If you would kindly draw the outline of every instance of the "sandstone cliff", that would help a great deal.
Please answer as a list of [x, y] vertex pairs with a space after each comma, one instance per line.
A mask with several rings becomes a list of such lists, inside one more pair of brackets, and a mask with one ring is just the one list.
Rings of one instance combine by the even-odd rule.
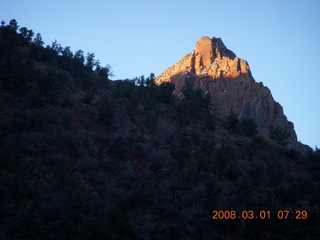
[[286, 129], [290, 134], [288, 142], [288, 147], [303, 151], [304, 146], [298, 142], [293, 123], [287, 120], [287, 118], [284, 114], [281, 105], [273, 99], [270, 90], [261, 83], [257, 83], [252, 76], [248, 63], [244, 60], [239, 58], [231, 51], [226, 47], [220, 38], [215, 38], [203, 37], [196, 43], [196, 47], [194, 51], [179, 60], [179, 62], [166, 70], [159, 76], [155, 80], [158, 85], [164, 82], [171, 82], [175, 84], [175, 94], [180, 97], [182, 96], [182, 90], [187, 82], [210, 93], [212, 100], [212, 108], [217, 118], [222, 118], [232, 112], [238, 115], [240, 119], [253, 118], [258, 125], [258, 130], [259, 134], [269, 137], [271, 129], [279, 128]]

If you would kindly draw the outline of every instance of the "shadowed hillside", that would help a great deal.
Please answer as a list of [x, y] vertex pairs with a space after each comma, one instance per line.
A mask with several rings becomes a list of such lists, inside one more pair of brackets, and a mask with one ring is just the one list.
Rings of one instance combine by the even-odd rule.
[[[141, 76], [131, 80], [112, 81], [108, 79], [112, 73], [110, 66], [102, 67], [92, 53], [85, 54], [80, 50], [73, 53], [70, 47], [64, 47], [56, 41], [45, 47], [40, 34], [35, 34], [26, 28], [20, 28], [14, 19], [8, 25], [3, 22], [0, 31], [0, 210], [0, 239], [214, 239], [315, 239], [320, 233], [319, 201], [320, 197], [320, 150], [301, 153], [287, 145], [288, 134], [281, 128], [275, 128], [270, 137], [259, 134], [259, 125], [252, 118], [240, 118], [232, 112], [217, 118], [212, 109], [212, 97], [204, 91], [189, 84], [180, 89], [181, 96], [173, 95], [175, 84], [167, 82], [157, 85], [153, 73], [148, 77]], [[212, 219], [215, 210], [236, 211], [239, 217], [245, 211], [271, 211], [270, 219], [245, 219]], [[278, 219], [277, 213], [288, 209], [292, 214], [286, 219]], [[299, 211], [308, 211], [307, 215], [298, 216]], [[296, 220], [291, 217], [303, 218]]]

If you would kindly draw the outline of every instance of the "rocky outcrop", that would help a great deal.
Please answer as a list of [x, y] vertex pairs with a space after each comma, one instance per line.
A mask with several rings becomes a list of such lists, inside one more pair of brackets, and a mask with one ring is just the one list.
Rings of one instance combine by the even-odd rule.
[[244, 60], [237, 57], [229, 48], [228, 50], [220, 38], [215, 38], [203, 37], [196, 43], [196, 47], [194, 51], [180, 59], [178, 63], [168, 68], [159, 76], [155, 80], [158, 85], [164, 82], [171, 82], [175, 84], [175, 95], [182, 97], [183, 88], [187, 82], [210, 93], [212, 100], [212, 108], [217, 118], [223, 118], [232, 112], [238, 115], [240, 119], [253, 118], [258, 125], [258, 131], [260, 135], [269, 136], [271, 129], [279, 128], [286, 129], [290, 134], [290, 138], [288, 142], [288, 147], [300, 150], [304, 147], [298, 142], [293, 123], [288, 121], [280, 104], [274, 100], [269, 89], [261, 83], [257, 83], [252, 76], [248, 63]]

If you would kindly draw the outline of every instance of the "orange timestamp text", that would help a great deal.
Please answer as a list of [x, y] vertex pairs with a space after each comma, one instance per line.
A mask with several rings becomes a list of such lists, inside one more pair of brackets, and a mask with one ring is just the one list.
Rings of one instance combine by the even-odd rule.
[[296, 219], [298, 220], [303, 219], [307, 219], [309, 213], [305, 210], [281, 210], [274, 212], [262, 210], [261, 211], [245, 210], [242, 211], [238, 213], [236, 211], [232, 210], [215, 210], [213, 211], [212, 212], [212, 219], [216, 220], [229, 219], [261, 219], [261, 220], [266, 219]]

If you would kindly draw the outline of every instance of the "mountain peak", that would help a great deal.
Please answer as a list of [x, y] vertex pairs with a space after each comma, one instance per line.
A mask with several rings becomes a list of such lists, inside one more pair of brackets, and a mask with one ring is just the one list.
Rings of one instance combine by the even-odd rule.
[[204, 37], [203, 37], [199, 40], [196, 43], [196, 53], [200, 54], [212, 52], [214, 48], [217, 45], [213, 44], [213, 39], [215, 39], [214, 37], [212, 38], [208, 38], [210, 37], [206, 36]]
[[168, 82], [173, 82], [177, 85], [176, 90], [177, 96], [182, 94], [180, 86], [184, 82], [181, 76], [188, 76], [195, 75], [200, 77], [201, 79], [206, 78], [218, 79], [225, 78], [234, 78], [238, 77], [242, 74], [247, 74], [251, 75], [250, 69], [248, 63], [244, 60], [240, 59], [230, 50], [225, 46], [221, 38], [216, 38], [214, 37], [210, 38], [206, 36], [197, 41], [194, 51], [180, 59], [178, 63], [164, 71], [163, 74], [156, 78], [156, 83]]
[[261, 83], [257, 83], [252, 76], [248, 63], [244, 60], [239, 58], [230, 50], [225, 46], [221, 38], [209, 37], [205, 36], [196, 42], [195, 50], [180, 59], [178, 63], [168, 68], [159, 76], [155, 80], [156, 84], [160, 84], [164, 82], [170, 82], [175, 84], [175, 89], [174, 94], [179, 97], [183, 97], [183, 88], [188, 83], [209, 93], [212, 100], [212, 110], [217, 118], [222, 119], [230, 113], [235, 113], [239, 119], [252, 119], [258, 124], [258, 133], [264, 136], [270, 137], [272, 129], [283, 129], [291, 134], [288, 143], [288, 147], [298, 149], [303, 151], [303, 147], [297, 141], [297, 137], [294, 128], [293, 123], [288, 121], [283, 112], [281, 105], [274, 100], [269, 89]]
[[221, 39], [222, 38], [216, 38], [214, 37], [210, 38], [207, 36], [203, 37], [197, 41], [196, 46], [195, 53], [198, 54], [213, 54], [211, 55], [215, 58], [218, 58], [227, 57], [231, 59], [234, 59], [236, 56], [233, 52], [226, 48], [226, 47]]

